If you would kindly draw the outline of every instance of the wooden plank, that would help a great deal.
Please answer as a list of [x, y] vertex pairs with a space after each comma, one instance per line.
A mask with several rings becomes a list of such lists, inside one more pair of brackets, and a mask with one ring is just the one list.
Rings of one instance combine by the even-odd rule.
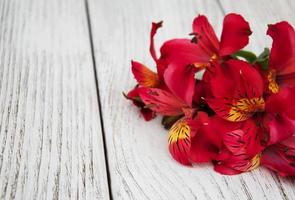
[[115, 199], [286, 199], [294, 197], [294, 192], [290, 187], [295, 181], [278, 179], [276, 175], [264, 169], [260, 169], [253, 172], [235, 176], [222, 176], [214, 172], [211, 165], [201, 165], [191, 168], [181, 166], [172, 160], [167, 149], [167, 132], [161, 127], [159, 119], [146, 123], [135, 108], [122, 97], [121, 92], [132, 88], [135, 83], [130, 70], [130, 58], [135, 59], [153, 67], [154, 65], [148, 53], [150, 22], [164, 20], [164, 28], [159, 31], [156, 38], [157, 47], [167, 38], [187, 36], [191, 29], [191, 23], [194, 17], [200, 13], [206, 14], [216, 29], [220, 34], [222, 24], [223, 12], [217, 1], [179, 1], [175, 0], [149, 1], [137, 0], [115, 1], [89, 0], [89, 4], [95, 53], [97, 72], [102, 104], [109, 164], [110, 168], [112, 193]]
[[91, 53], [85, 5], [84, 0], [54, 0], [50, 1], [42, 0], [19, 1], [15, 0], [1, 0], [0, 5], [0, 118], [0, 199], [108, 199], [108, 188], [101, 128]]
[[[252, 0], [234, 2], [230, 0], [220, 0], [220, 3], [225, 12], [236, 12], [242, 14], [250, 23], [253, 34], [250, 39], [250, 45], [246, 48], [253, 50], [257, 53], [259, 53], [266, 47], [271, 48], [271, 43], [272, 41], [270, 37], [266, 35], [267, 24], [273, 24], [283, 20], [286, 20], [295, 26], [294, 9], [295, 11], [295, 1], [289, 0], [279, 1], [271, 0], [258, 0], [260, 1]], [[266, 191], [264, 195], [266, 199], [295, 199], [294, 179], [278, 177], [272, 173], [267, 172], [263, 173], [261, 171], [263, 178], [268, 177], [272, 182], [261, 181], [260, 184], [264, 191]], [[256, 188], [252, 186], [249, 190], [253, 194], [256, 190]], [[256, 194], [258, 200], [259, 199], [263, 198], [262, 194]], [[248, 182], [249, 186], [252, 182]], [[270, 179], [274, 176], [273, 180]]]

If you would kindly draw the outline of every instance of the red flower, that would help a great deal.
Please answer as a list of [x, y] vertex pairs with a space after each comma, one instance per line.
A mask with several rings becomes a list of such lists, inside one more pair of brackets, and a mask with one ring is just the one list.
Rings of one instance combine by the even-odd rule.
[[256, 112], [264, 110], [264, 100], [262, 96], [263, 92], [263, 82], [261, 77], [259, 73], [249, 64], [243, 61], [235, 60], [230, 60], [222, 65], [215, 65], [216, 69], [210, 81], [212, 96], [214, 97], [206, 99], [206, 100], [209, 105], [216, 113], [216, 114], [225, 119], [231, 121], [242, 121], [248, 119]]
[[[140, 108], [140, 112], [144, 117], [146, 121], [148, 121], [156, 117], [156, 113], [145, 106], [145, 105], [140, 98], [138, 94], [138, 88], [143, 87], [151, 88], [160, 87], [164, 88], [166, 87], [163, 81], [163, 69], [157, 65], [157, 69], [158, 73], [153, 72], [149, 68], [144, 65], [140, 63], [135, 61], [131, 61], [132, 71], [133, 74], [138, 83], [138, 86], [136, 87], [127, 94], [126, 97], [133, 102], [136, 106]], [[160, 23], [152, 23], [152, 27], [150, 35], [150, 53], [156, 64], [157, 64], [158, 60], [155, 52], [154, 45], [154, 36], [159, 28], [162, 26], [162, 22], [158, 22]]]
[[208, 67], [212, 61], [221, 59], [237, 51], [247, 45], [248, 41], [248, 37], [251, 33], [248, 23], [244, 20], [242, 16], [235, 14], [229, 14], [224, 18], [223, 29], [220, 42], [218, 40], [213, 30], [206, 17], [201, 15], [196, 18], [193, 23], [193, 35], [195, 35], [194, 40], [184, 39], [174, 39], [164, 43], [164, 44], [161, 48], [161, 53], [160, 62], [167, 66], [168, 66], [164, 74], [165, 81], [168, 87], [178, 96], [184, 100], [190, 102], [192, 101], [194, 89], [186, 90], [182, 90], [178, 87], [180, 82], [185, 85], [186, 88], [194, 88], [194, 76], [195, 72]]
[[263, 152], [261, 161], [262, 165], [272, 170], [277, 172], [282, 176], [295, 176], [295, 136], [293, 135], [288, 139], [282, 142], [275, 145], [273, 145], [269, 147]]
[[269, 60], [269, 68], [267, 73], [268, 85], [269, 92], [276, 93], [279, 91], [279, 86], [290, 85], [294, 86], [295, 84], [295, 32], [293, 27], [287, 22], [284, 21], [276, 24], [269, 25], [267, 33], [269, 35], [272, 37], [273, 41], [272, 47]]

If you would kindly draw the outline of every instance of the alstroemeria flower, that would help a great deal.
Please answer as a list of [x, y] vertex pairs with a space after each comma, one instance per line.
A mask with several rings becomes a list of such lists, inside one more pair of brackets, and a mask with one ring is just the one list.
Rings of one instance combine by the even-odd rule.
[[246, 62], [232, 59], [233, 60], [229, 60], [221, 65], [216, 64], [216, 69], [212, 77], [210, 82], [211, 90], [213, 97], [206, 99], [207, 102], [211, 108], [215, 111], [217, 115], [227, 120], [236, 122], [237, 121], [243, 121], [249, 119], [253, 114], [257, 112], [264, 111], [264, 107], [265, 105], [263, 97], [263, 82], [262, 78], [255, 68]]
[[219, 42], [212, 27], [205, 16], [201, 15], [197, 16], [193, 23], [193, 35], [195, 36], [193, 40], [185, 39], [175, 39], [165, 42], [161, 49], [161, 56], [159, 60], [167, 66], [168, 66], [164, 74], [165, 81], [168, 87], [179, 97], [186, 101], [192, 101], [193, 90], [180, 90], [178, 82], [180, 81], [187, 88], [194, 88], [194, 76], [197, 71], [208, 67], [212, 61], [220, 60], [233, 53], [239, 50], [248, 44], [249, 36], [251, 32], [248, 22], [245, 21], [242, 16], [235, 14], [229, 14], [225, 16], [223, 23], [223, 29], [220, 41]]
[[[258, 127], [256, 125], [256, 121], [250, 119], [243, 122], [233, 123], [228, 123], [226, 127], [232, 129], [226, 132], [221, 130], [219, 134], [222, 134], [222, 139], [224, 146], [216, 158], [216, 160], [214, 163], [214, 169], [218, 172], [222, 174], [232, 175], [237, 174], [255, 169], [260, 165], [260, 160], [261, 152], [263, 148], [261, 142], [262, 137]], [[221, 124], [221, 125], [225, 126], [225, 123]]]
[[269, 25], [268, 29], [267, 34], [271, 36], [273, 40], [271, 51], [269, 59], [269, 65], [267, 74], [268, 86], [268, 90], [272, 93], [277, 93], [280, 86], [288, 85], [295, 86], [295, 31], [293, 27], [287, 22], [283, 21], [273, 25]]
[[264, 125], [268, 130], [269, 132], [268, 145], [276, 144], [277, 143], [288, 138], [294, 134], [295, 134], [295, 103], [294, 105], [295, 99], [295, 87], [283, 87], [278, 93], [270, 95], [267, 100], [265, 108], [266, 112], [264, 120]]
[[261, 161], [262, 165], [272, 170], [277, 172], [282, 176], [295, 176], [295, 135], [294, 135], [280, 143], [270, 146], [263, 152]]
[[163, 67], [157, 64], [158, 60], [154, 47], [154, 37], [158, 29], [162, 26], [162, 22], [158, 22], [160, 23], [152, 23], [152, 26], [150, 34], [150, 53], [157, 66], [157, 72], [158, 73], [154, 72], [144, 65], [140, 63], [135, 61], [131, 61], [131, 66], [132, 72], [134, 76], [138, 83], [138, 85], [126, 95], [127, 98], [133, 102], [136, 106], [140, 108], [140, 111], [147, 122], [157, 116], [156, 115], [155, 112], [145, 107], [145, 105], [140, 98], [138, 94], [138, 87], [156, 88], [157, 87], [165, 88], [166, 87], [163, 80]]

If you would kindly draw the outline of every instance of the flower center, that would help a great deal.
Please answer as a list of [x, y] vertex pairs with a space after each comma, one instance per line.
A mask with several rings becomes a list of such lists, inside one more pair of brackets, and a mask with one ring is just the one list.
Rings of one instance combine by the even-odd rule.
[[211, 62], [212, 62], [218, 59], [217, 53], [216, 55], [215, 53], [211, 56], [210, 61]]
[[200, 69], [204, 69], [210, 66], [210, 62], [216, 61], [218, 58], [217, 54], [214, 53], [210, 58], [208, 62], [200, 63], [195, 63], [191, 64], [193, 65], [193, 67]]
[[268, 88], [270, 92], [274, 93], [278, 93], [279, 91], [279, 86], [276, 81], [276, 74], [275, 70], [270, 70], [268, 73], [267, 77], [268, 81]]

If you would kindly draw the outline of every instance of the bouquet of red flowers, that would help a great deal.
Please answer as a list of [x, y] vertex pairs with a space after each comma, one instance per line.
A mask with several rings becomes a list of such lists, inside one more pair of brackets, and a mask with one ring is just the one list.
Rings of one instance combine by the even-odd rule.
[[173, 158], [181, 164], [191, 166], [197, 163], [210, 162], [214, 164], [214, 170], [220, 173], [231, 175], [249, 171], [254, 169], [261, 165], [277, 172], [283, 176], [295, 176], [295, 33], [293, 27], [286, 21], [268, 25], [267, 33], [273, 40], [271, 50], [266, 48], [258, 57], [250, 51], [240, 50], [248, 44], [251, 31], [248, 22], [240, 15], [232, 13], [225, 16], [221, 36], [219, 40], [212, 27], [205, 16], [200, 15], [193, 20], [191, 39], [173, 39], [165, 42], [160, 49], [161, 56], [157, 57], [154, 47], [154, 36], [163, 22], [153, 23], [150, 35], [150, 53], [157, 68], [157, 72], [152, 71], [144, 65], [132, 60], [132, 73], [139, 84], [125, 96], [140, 108], [141, 112], [146, 121], [153, 119], [158, 114], [163, 116], [162, 124], [169, 130], [168, 138], [169, 150]]

